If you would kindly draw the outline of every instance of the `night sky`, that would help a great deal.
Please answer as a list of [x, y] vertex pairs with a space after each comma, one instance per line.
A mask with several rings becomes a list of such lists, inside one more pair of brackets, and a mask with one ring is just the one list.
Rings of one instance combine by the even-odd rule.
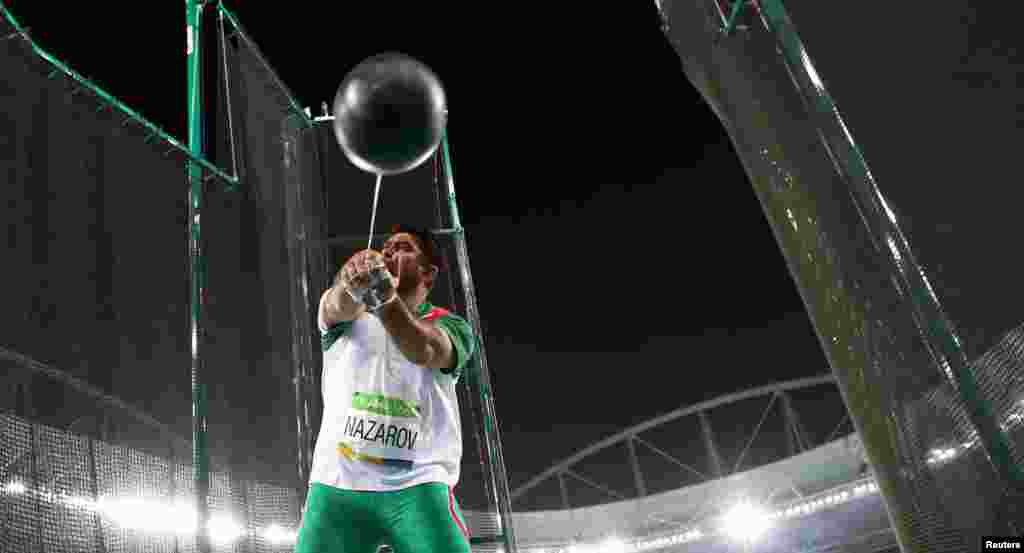
[[[456, 182], [482, 317], [488, 326], [488, 350], [512, 486], [595, 440], [681, 406], [758, 385], [824, 373], [827, 363], [758, 202], [721, 125], [684, 76], [679, 59], [663, 35], [654, 3], [511, 3], [454, 8], [450, 3], [419, 4], [396, 14], [394, 3], [346, 3], [343, 9], [298, 2], [281, 4], [246, 2], [231, 7], [299, 100], [318, 114], [321, 101], [330, 101], [346, 72], [361, 60], [380, 51], [398, 50], [422, 60], [440, 75], [449, 98], [449, 134], [456, 166]], [[180, 2], [152, 3], [142, 12], [65, 4], [58, 19], [30, 2], [10, 2], [9, 7], [28, 25], [37, 41], [177, 137], [185, 137], [184, 13]], [[785, 361], [764, 365], [765, 348], [785, 348]], [[553, 435], [541, 451], [534, 444], [539, 434]], [[837, 406], [823, 426], [833, 426], [842, 414]], [[555, 267], [567, 276], [554, 283], [549, 276]], [[648, 281], [634, 292], [631, 277]], [[142, 53], [149, 63], [125, 58]]]
[[[230, 5], [300, 102], [319, 113], [349, 69], [370, 55], [395, 49], [422, 60], [440, 75], [449, 98], [449, 134], [456, 163], [456, 182], [481, 312], [489, 331], [487, 345], [513, 486], [594, 440], [674, 408], [754, 386], [825, 373], [828, 366], [781, 253], [723, 127], [685, 77], [679, 59], [662, 32], [653, 0], [628, 2], [442, 3], [345, 2], [329, 8], [312, 2], [235, 2]], [[34, 0], [7, 3], [41, 44], [179, 138], [185, 138], [184, 13], [181, 2], [152, 2], [123, 9], [65, 2], [57, 15]], [[843, 411], [838, 405], [822, 416], [817, 432], [829, 431]], [[536, 435], [558, 434], [537, 449]], [[887, 145], [881, 138], [873, 151], [881, 154]], [[990, 26], [974, 37], [995, 33]], [[957, 30], [956, 20], [940, 21]]]

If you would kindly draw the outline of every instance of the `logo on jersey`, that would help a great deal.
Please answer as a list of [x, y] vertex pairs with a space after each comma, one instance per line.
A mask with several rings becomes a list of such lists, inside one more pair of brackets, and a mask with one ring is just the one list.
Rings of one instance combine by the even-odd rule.
[[377, 394], [372, 394], [357, 392], [353, 395], [352, 406], [353, 409], [383, 416], [415, 418], [419, 416], [420, 407], [413, 401], [396, 398], [392, 398]]

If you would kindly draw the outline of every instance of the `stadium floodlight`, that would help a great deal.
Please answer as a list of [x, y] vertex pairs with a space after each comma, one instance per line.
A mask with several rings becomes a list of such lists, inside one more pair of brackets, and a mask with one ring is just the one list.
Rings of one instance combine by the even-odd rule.
[[[156, 534], [170, 534], [187, 535], [194, 534], [198, 527], [198, 517], [194, 507], [183, 501], [170, 503], [139, 498], [102, 498], [97, 505], [97, 509], [118, 526]], [[236, 540], [244, 534], [244, 528], [228, 515], [211, 516], [208, 527], [208, 535], [216, 544], [227, 544]]]
[[[114, 524], [124, 528], [155, 534], [176, 534], [180, 536], [194, 535], [198, 527], [198, 517], [192, 505], [185, 501], [169, 502], [137, 497], [104, 497], [95, 501], [90, 498], [70, 495], [61, 493], [59, 501], [66, 505], [97, 512]], [[246, 534], [244, 527], [227, 514], [211, 517], [208, 529], [209, 536], [217, 545], [227, 545]], [[259, 534], [275, 545], [285, 545], [296, 542], [297, 532], [272, 523]], [[30, 489], [19, 481], [11, 481], [3, 485], [2, 489], [6, 494], [17, 495], [28, 493]], [[56, 494], [48, 493], [44, 488], [36, 492], [42, 497], [57, 500]]]
[[223, 545], [230, 543], [241, 537], [244, 532], [243, 528], [229, 516], [225, 515], [211, 517], [209, 522], [208, 531], [209, 536], [215, 543]]
[[287, 544], [296, 542], [297, 534], [295, 531], [289, 530], [277, 524], [271, 524], [261, 533], [265, 539], [273, 544]]
[[573, 543], [566, 548], [567, 553], [591, 553], [590, 548], [583, 544], [579, 543]]
[[629, 553], [633, 549], [623, 540], [616, 536], [610, 536], [591, 549], [591, 553]]
[[18, 481], [9, 481], [4, 487], [4, 492], [14, 495], [18, 495], [23, 494], [27, 491], [27, 487], [22, 483]]
[[949, 460], [956, 456], [957, 452], [955, 448], [936, 448], [930, 452], [928, 461], [930, 464], [934, 464]]
[[101, 498], [97, 505], [97, 509], [116, 524], [122, 527], [156, 533], [166, 533], [185, 534], [194, 533], [196, 526], [196, 515], [189, 507], [182, 503], [171, 504], [136, 498]]
[[765, 510], [749, 502], [741, 502], [730, 509], [723, 518], [722, 530], [732, 539], [750, 542], [757, 538], [770, 528], [771, 522]]
[[94, 510], [97, 504], [91, 499], [83, 497], [73, 496], [67, 496], [64, 500], [65, 504], [72, 506], [82, 508], [89, 510]]

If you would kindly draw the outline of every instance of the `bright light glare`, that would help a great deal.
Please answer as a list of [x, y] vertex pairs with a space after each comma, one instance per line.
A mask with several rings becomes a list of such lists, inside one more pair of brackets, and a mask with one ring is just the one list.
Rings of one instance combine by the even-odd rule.
[[4, 490], [8, 493], [18, 495], [25, 493], [27, 491], [27, 487], [23, 483], [16, 481], [11, 481], [4, 486]]
[[273, 524], [264, 530], [263, 537], [272, 543], [277, 544], [281, 544], [294, 543], [296, 539], [297, 535], [295, 531], [291, 531], [277, 524]]
[[[185, 501], [168, 502], [141, 498], [102, 498], [97, 501], [88, 498], [62, 494], [58, 497], [40, 488], [36, 492], [52, 501], [60, 501], [67, 505], [96, 511], [118, 526], [151, 533], [187, 535], [195, 534], [198, 525], [198, 517], [192, 504]], [[227, 515], [212, 515], [209, 524], [209, 535], [216, 544], [228, 544], [244, 536], [246, 532], [244, 526]], [[273, 523], [260, 533], [273, 544], [287, 544], [296, 542], [297, 532]], [[1, 487], [6, 494], [19, 495], [29, 492], [29, 487], [18, 481], [9, 481]], [[608, 553], [626, 553], [622, 548]], [[603, 551], [591, 553], [607, 553]]]
[[949, 460], [956, 456], [957, 452], [955, 448], [942, 448], [940, 449], [935, 449], [930, 452], [930, 457], [928, 460], [929, 463], [934, 464]]
[[[98, 504], [98, 510], [119, 526], [153, 533], [187, 535], [195, 533], [198, 526], [198, 517], [191, 505], [185, 502], [168, 503], [134, 498], [124, 498], [118, 499], [102, 498]], [[211, 516], [208, 534], [216, 544], [225, 544], [233, 542], [244, 534], [244, 528], [228, 515]], [[274, 534], [275, 538], [286, 539], [284, 529]]]
[[63, 500], [66, 504], [77, 507], [91, 510], [95, 508], [95, 502], [88, 498], [73, 496], [68, 496]]
[[594, 553], [626, 553], [628, 549], [625, 541], [620, 538], [612, 536], [606, 539], [602, 542], [594, 549]]
[[158, 533], [167, 533], [186, 534], [193, 533], [197, 526], [196, 516], [193, 510], [187, 505], [181, 502], [173, 504], [164, 503], [141, 499], [128, 498], [116, 499], [104, 498], [99, 501], [98, 509], [115, 523], [123, 527]]
[[758, 537], [770, 527], [771, 523], [766, 511], [748, 503], [744, 502], [733, 507], [724, 517], [723, 531], [732, 538], [737, 540], [750, 541]]
[[228, 516], [212, 516], [209, 522], [209, 536], [216, 544], [229, 544], [243, 535], [244, 529], [236, 522]]
[[578, 543], [570, 545], [567, 549], [567, 553], [595, 553], [591, 551], [591, 547]]

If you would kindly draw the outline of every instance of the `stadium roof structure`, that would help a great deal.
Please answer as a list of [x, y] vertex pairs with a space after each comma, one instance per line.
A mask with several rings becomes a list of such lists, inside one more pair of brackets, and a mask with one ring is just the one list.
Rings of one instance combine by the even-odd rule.
[[[859, 437], [854, 432], [834, 440], [835, 430], [822, 445], [810, 446], [790, 398], [790, 393], [824, 387], [835, 389], [834, 377], [827, 374], [757, 387], [725, 395], [681, 408], [633, 426], [599, 441], [556, 463], [513, 490], [512, 499], [516, 503], [549, 480], [557, 480], [562, 493], [562, 508], [527, 511], [516, 509], [514, 516], [517, 541], [524, 546], [565, 543], [567, 536], [580, 541], [598, 540], [607, 535], [648, 536], [684, 529], [710, 517], [718, 516], [732, 505], [745, 500], [764, 505], [780, 505], [863, 479], [868, 468]], [[688, 417], [698, 418], [706, 458], [711, 459], [712, 469], [700, 482], [657, 493], [648, 493], [646, 482], [653, 474], [642, 469], [638, 453], [641, 448], [695, 472], [686, 461], [677, 459], [646, 439], [645, 433]], [[726, 408], [750, 400], [768, 401], [757, 426], [732, 467], [726, 467], [707, 415], [710, 410]], [[790, 439], [786, 458], [767, 464], [736, 471], [759, 431], [777, 405]], [[589, 459], [603, 452], [626, 445], [626, 451], [619, 471], [630, 471], [636, 492], [629, 497], [581, 475], [574, 468], [586, 465]], [[614, 501], [583, 506], [567, 490], [566, 479], [572, 479], [602, 490]], [[844, 418], [837, 430], [849, 419]]]

